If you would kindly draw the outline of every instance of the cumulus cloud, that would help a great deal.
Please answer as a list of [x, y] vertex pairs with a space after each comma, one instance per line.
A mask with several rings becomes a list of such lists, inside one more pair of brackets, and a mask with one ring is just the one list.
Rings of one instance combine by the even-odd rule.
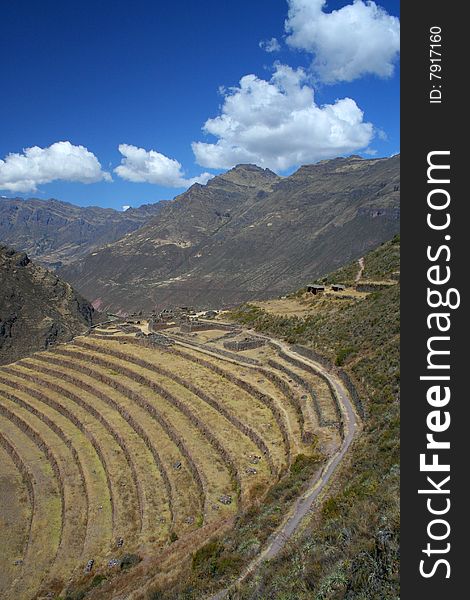
[[351, 81], [364, 75], [373, 74], [383, 77], [391, 76], [394, 69], [394, 61], [399, 53], [400, 35], [400, 24], [398, 18], [390, 15], [372, 1], [355, 0], [354, 3], [328, 13], [323, 12], [326, 0], [288, 0], [289, 8], [285, 29], [288, 35], [286, 41], [291, 47], [304, 50], [314, 55], [312, 69], [319, 79], [326, 83], [333, 83], [341, 81]]
[[278, 41], [275, 37], [270, 38], [272, 39], [267, 40], [263, 40], [259, 42], [259, 47], [269, 53], [279, 52], [281, 48], [281, 47]]
[[351, 98], [338, 99], [332, 104], [318, 106], [314, 100], [314, 91], [307, 83], [307, 74], [301, 69], [295, 70], [286, 65], [277, 64], [269, 82], [252, 75], [243, 76], [238, 86], [225, 91], [224, 100], [220, 115], [206, 121], [202, 130], [218, 138], [216, 143], [193, 142], [192, 146], [197, 162], [206, 168], [229, 168], [238, 163], [249, 162], [280, 171], [295, 165], [313, 162], [351, 152], [368, 146], [374, 135], [373, 125], [363, 121], [363, 112]]
[[154, 150], [148, 150], [127, 144], [119, 144], [119, 151], [123, 156], [120, 165], [114, 169], [114, 172], [123, 179], [134, 182], [143, 182], [161, 185], [167, 187], [188, 187], [195, 183], [204, 184], [214, 176], [207, 172], [195, 177], [189, 179], [185, 178], [182, 169], [182, 165], [176, 160], [168, 157]]
[[5, 189], [14, 192], [26, 192], [35, 191], [38, 185], [49, 183], [58, 180], [91, 183], [103, 180], [111, 180], [109, 173], [103, 171], [99, 162], [95, 155], [82, 145], [75, 146], [68, 141], [61, 141], [44, 148], [35, 146], [24, 149], [22, 153], [9, 153], [4, 160], [0, 160], [0, 189]]

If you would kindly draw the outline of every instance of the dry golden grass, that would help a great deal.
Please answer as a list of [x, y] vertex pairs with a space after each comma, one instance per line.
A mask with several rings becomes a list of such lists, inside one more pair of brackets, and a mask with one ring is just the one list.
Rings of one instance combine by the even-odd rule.
[[[111, 483], [114, 484], [116, 502], [113, 533], [113, 538], [122, 537], [126, 540], [126, 548], [147, 543], [149, 538], [154, 538], [152, 543], [161, 542], [166, 538], [171, 519], [163, 484], [152, 455], [144, 441], [119, 412], [96, 395], [92, 395], [67, 382], [67, 388], [75, 391], [95, 407], [104, 418], [122, 438], [135, 466], [137, 477], [142, 489], [143, 499], [143, 536], [139, 536], [139, 523], [137, 493], [133, 484], [131, 470], [121, 450], [109, 433], [106, 434], [107, 443], [103, 443], [102, 447], [106, 457], [106, 465]], [[97, 392], [111, 397], [113, 401], [139, 423], [146, 423], [147, 417], [143, 411], [131, 403], [118, 392], [91, 376], [84, 374], [81, 362], [77, 359], [73, 360], [60, 354], [51, 352], [42, 354], [49, 362], [30, 361], [37, 365], [37, 372], [47, 365], [65, 375], [79, 378], [83, 383], [93, 387]], [[95, 421], [93, 426], [103, 434], [101, 425]], [[163, 433], [159, 430], [156, 434], [156, 439], [163, 439]], [[90, 416], [84, 418], [91, 422]], [[106, 371], [97, 371], [109, 375]], [[56, 360], [63, 362], [57, 365]]]
[[[148, 368], [144, 368], [114, 356], [104, 355], [109, 359], [113, 369], [119, 372], [122, 367], [131, 368], [132, 372], [148, 378], [159, 385], [184, 402], [205, 425], [215, 432], [220, 441], [227, 449], [239, 474], [242, 491], [249, 495], [249, 488], [259, 484], [267, 485], [270, 478], [270, 474], [266, 461], [261, 462], [256, 477], [245, 471], [250, 467], [249, 456], [258, 455], [260, 450], [256, 445], [217, 410], [205, 402], [195, 393], [169, 377], [154, 373]], [[158, 354], [162, 361], [150, 363], [166, 368], [169, 373], [177, 373], [179, 377], [196, 385], [204, 377], [204, 386], [202, 391], [211, 394], [213, 398], [220, 402], [227, 394], [227, 382], [221, 381], [220, 376], [216, 384], [216, 378], [211, 371], [203, 372], [199, 369], [195, 379], [195, 369], [187, 362], [162, 352]], [[245, 412], [244, 407], [238, 405], [238, 411], [242, 410], [246, 420], [247, 415], [251, 415], [251, 411]], [[147, 354], [146, 358], [154, 358], [156, 353], [147, 350], [143, 355]], [[103, 346], [95, 344], [96, 352], [103, 350]], [[133, 356], [140, 356], [137, 348], [132, 352]], [[265, 431], [270, 431], [268, 426]]]
[[[276, 356], [275, 362], [283, 366], [304, 379], [306, 382], [311, 384], [315, 391], [321, 413], [327, 421], [334, 423], [338, 421], [338, 416], [335, 401], [327, 384], [323, 379], [318, 376], [316, 376], [312, 373], [299, 368], [292, 364]], [[290, 381], [288, 375], [282, 375], [285, 380]]]
[[[219, 504], [216, 510], [212, 509], [211, 504], [217, 505], [218, 496], [233, 493], [231, 478], [226, 466], [220, 457], [216, 455], [211, 445], [207, 439], [190, 420], [169, 402], [149, 388], [130, 378], [121, 376], [120, 380], [131, 390], [141, 396], [150, 406], [154, 406], [175, 432], [182, 432], [182, 439], [187, 447], [190, 454], [204, 475], [207, 482], [206, 508], [209, 512], [205, 515], [208, 520], [233, 512], [235, 505], [226, 507]], [[155, 438], [158, 442], [159, 452], [163, 445], [163, 440], [168, 437], [149, 414], [140, 414], [140, 422], [144, 422], [147, 432], [155, 430]], [[113, 368], [118, 366], [113, 360], [106, 358], [113, 366], [111, 369], [98, 365], [95, 357], [92, 368], [98, 373], [109, 375], [110, 370], [117, 374], [118, 370]], [[119, 401], [125, 403], [128, 411], [136, 411], [135, 403], [121, 395]], [[178, 502], [183, 502], [187, 496], [187, 490], [181, 490], [176, 498]], [[70, 348], [70, 352], [75, 356], [86, 353], [82, 350]], [[132, 369], [133, 373], [138, 374], [138, 370]], [[94, 356], [89, 352], [90, 360]], [[188, 401], [187, 397], [183, 397], [183, 401]], [[167, 464], [172, 464], [169, 460]]]
[[29, 542], [25, 554], [21, 557], [25, 563], [19, 567], [17, 577], [5, 597], [17, 600], [30, 600], [32, 591], [38, 589], [44, 576], [48, 573], [53, 563], [59, 546], [61, 535], [61, 503], [59, 487], [57, 480], [46, 457], [30, 438], [25, 434], [8, 419], [0, 415], [0, 430], [25, 463], [33, 481], [34, 495], [34, 503]]
[[[18, 504], [0, 517], [9, 519], [0, 589], [7, 600], [29, 600], [37, 591], [63, 594], [70, 585], [88, 586], [96, 573], [111, 577], [120, 570], [107, 568], [108, 559], [121, 557], [125, 553], [138, 554], [144, 560], [134, 571], [136, 577], [146, 565], [152, 565], [149, 577], [155, 581], [157, 563], [163, 581], [187, 563], [188, 556], [220, 528], [228, 528], [239, 510], [247, 508], [281, 476], [299, 453], [308, 454], [313, 446], [301, 436], [307, 429], [332, 444], [331, 430], [321, 429], [306, 401], [299, 409], [306, 389], [267, 361], [283, 361], [269, 345], [239, 355], [221, 356], [215, 352], [223, 349], [222, 330], [203, 331], [168, 349], [145, 347], [132, 334], [127, 334], [112, 326], [95, 329], [95, 335], [85, 336], [0, 369], [0, 435], [12, 442], [24, 465], [22, 474], [10, 456], [0, 471], [0, 485], [11, 480]], [[329, 418], [332, 401], [324, 381], [289, 365], [287, 366], [314, 387]], [[24, 528], [10, 525], [16, 514], [31, 515], [31, 539]], [[29, 474], [33, 483], [34, 511], [29, 506], [30, 498], [24, 474]], [[89, 559], [95, 560], [91, 575], [83, 575], [83, 569]], [[257, 359], [258, 365], [243, 364], [242, 355]], [[225, 494], [232, 498], [228, 505], [220, 500]], [[124, 546], [116, 547], [117, 538], [123, 538]], [[15, 559], [23, 559], [23, 565], [12, 565]], [[128, 574], [116, 579], [127, 582]]]
[[[175, 432], [181, 432], [180, 439], [188, 447], [189, 453], [206, 476], [208, 494], [206, 504], [210, 501], [217, 502], [218, 497], [231, 489], [230, 476], [220, 458], [214, 456], [208, 441], [185, 416], [151, 389], [131, 378], [120, 375], [119, 379], [129, 390], [141, 396], [144, 401], [157, 409]], [[197, 493], [193, 486], [188, 489], [188, 482], [179, 478], [183, 469], [177, 471], [172, 467], [176, 462], [184, 460], [178, 449], [158, 422], [146, 411], [121, 393], [99, 382], [100, 389], [105, 389], [113, 395], [113, 399], [132, 415], [137, 422], [145, 424], [145, 430], [158, 447], [158, 451], [167, 467], [169, 477], [175, 480], [175, 512], [181, 525], [189, 516], [196, 520], [201, 510], [194, 502]], [[53, 353], [72, 366], [85, 364], [86, 360], [82, 357], [89, 357], [94, 373], [109, 378], [116, 377], [120, 365], [109, 357], [105, 357], [108, 366], [99, 365], [99, 356], [81, 348], [69, 346], [66, 351], [57, 350]], [[209, 519], [218, 516], [218, 512], [211, 509], [206, 516]], [[134, 375], [139, 375], [139, 371], [132, 369]], [[225, 507], [220, 507], [220, 512], [224, 513]], [[157, 486], [156, 491], [160, 490], [164, 486]], [[156, 477], [158, 482], [158, 475], [154, 474], [154, 482]]]
[[257, 302], [253, 304], [271, 314], [303, 317], [308, 315], [311, 311], [310, 304], [305, 299], [289, 298], [277, 299]]
[[343, 307], [345, 302], [355, 302], [364, 300], [370, 294], [367, 292], [358, 292], [353, 287], [349, 287], [342, 291], [334, 292], [327, 286], [325, 292], [315, 295], [307, 292], [298, 296], [291, 296], [283, 298], [271, 300], [253, 302], [252, 304], [268, 313], [276, 316], [297, 317], [304, 318], [315, 314], [319, 311], [324, 311], [326, 307], [331, 308], [331, 305], [338, 304], [339, 307]]
[[[247, 383], [260, 393], [270, 397], [282, 415], [282, 419], [286, 426], [292, 454], [295, 454], [302, 451], [301, 436], [300, 428], [296, 412], [275, 385], [260, 373], [258, 368], [248, 365], [235, 363], [236, 354], [232, 360], [220, 358], [220, 357], [201, 352], [193, 347], [187, 346], [182, 349], [183, 355], [191, 356], [195, 358], [202, 357], [206, 361], [216, 366], [234, 376], [238, 379]], [[277, 446], [282, 447], [282, 442], [278, 439], [271, 437], [271, 433], [268, 433], [271, 448]], [[253, 403], [253, 396], [250, 396], [249, 405]]]
[[8, 411], [10, 420], [14, 421], [16, 426], [21, 427], [25, 424], [27, 435], [34, 436], [35, 444], [46, 446], [54, 458], [56, 469], [55, 475], [61, 483], [61, 493], [64, 515], [62, 524], [61, 543], [58, 550], [63, 556], [61, 563], [55, 563], [51, 570], [51, 575], [55, 578], [61, 580], [74, 570], [81, 561], [87, 526], [88, 516], [88, 500], [85, 486], [80, 469], [70, 449], [63, 440], [37, 417], [7, 398], [0, 392], [2, 410]]
[[[263, 438], [273, 443], [270, 448], [274, 462], [279, 469], [285, 465], [285, 457], [282, 447], [282, 435], [271, 412], [267, 409], [265, 405], [232, 382], [219, 376], [204, 366], [196, 365], [180, 356], [162, 351], [151, 351], [142, 347], [133, 347], [131, 355], [145, 360], [161, 368], [174, 373], [189, 383], [200, 387], [209, 394], [222, 406], [241, 419]], [[98, 349], [108, 347], [120, 352], [126, 350], [125, 345], [114, 342], [110, 342], [99, 340], [93, 340], [92, 344]], [[245, 441], [224, 418], [220, 426], [229, 434], [237, 436], [236, 440], [240, 439], [241, 443], [247, 445]], [[251, 443], [244, 451], [237, 453], [247, 457], [250, 453], [259, 455], [260, 451]], [[262, 476], [269, 471], [263, 460], [258, 471]], [[230, 369], [230, 365], [221, 364], [225, 368]], [[192, 393], [191, 400], [198, 401]], [[174, 388], [181, 393], [181, 388]], [[165, 377], [160, 379], [165, 382]], [[167, 379], [167, 384], [172, 385]]]
[[0, 445], [0, 496], [2, 500], [0, 504], [0, 530], [2, 534], [2, 545], [3, 567], [0, 571], [0, 597], [3, 596], [21, 569], [21, 565], [15, 565], [15, 561], [22, 559], [25, 546], [28, 542], [29, 524], [32, 513], [32, 508], [27, 487], [21, 473], [6, 450]]

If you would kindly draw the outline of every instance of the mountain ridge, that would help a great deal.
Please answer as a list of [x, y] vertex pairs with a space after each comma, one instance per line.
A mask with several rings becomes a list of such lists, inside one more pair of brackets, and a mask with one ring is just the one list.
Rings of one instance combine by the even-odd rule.
[[35, 198], [24, 199], [20, 198], [2, 198], [0, 200], [0, 241], [28, 254], [37, 263], [50, 268], [56, 268], [80, 258], [96, 248], [116, 240], [140, 227], [160, 211], [164, 204], [157, 203], [144, 205], [123, 211], [95, 206], [82, 207], [53, 198], [46, 200]]
[[290, 176], [281, 178], [270, 171], [251, 165], [240, 165], [214, 178], [204, 186], [196, 184], [166, 204], [157, 216], [139, 229], [62, 269], [60, 273], [95, 304], [99, 310], [128, 311], [157, 309], [167, 305], [188, 304], [202, 307], [229, 306], [255, 298], [265, 298], [284, 293], [359, 256], [397, 233], [399, 228], [399, 156], [380, 159], [364, 159], [353, 156], [303, 166]]

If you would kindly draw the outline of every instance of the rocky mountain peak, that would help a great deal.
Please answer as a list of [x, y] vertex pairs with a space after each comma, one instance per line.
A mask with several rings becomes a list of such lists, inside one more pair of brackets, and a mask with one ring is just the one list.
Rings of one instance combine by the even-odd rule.
[[237, 165], [225, 173], [218, 176], [211, 180], [208, 185], [215, 185], [221, 182], [228, 182], [244, 186], [265, 188], [267, 184], [269, 186], [281, 179], [281, 178], [268, 168], [263, 168], [253, 164], [237, 164]]

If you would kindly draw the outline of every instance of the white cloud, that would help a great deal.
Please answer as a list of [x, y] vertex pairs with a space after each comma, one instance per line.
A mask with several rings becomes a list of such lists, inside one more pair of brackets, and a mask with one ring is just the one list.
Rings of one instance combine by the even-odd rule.
[[184, 177], [181, 164], [176, 160], [168, 157], [154, 150], [148, 150], [127, 144], [119, 144], [119, 151], [123, 156], [121, 164], [113, 171], [120, 177], [126, 180], [134, 182], [144, 182], [169, 187], [188, 187], [195, 183], [204, 184], [214, 176], [208, 173], [204, 173], [196, 177], [188, 179]]
[[383, 141], [388, 141], [388, 137], [387, 133], [383, 130], [379, 128], [376, 128], [376, 134], [379, 139]]
[[122, 207], [122, 211], [124, 212], [131, 208], [131, 206], [129, 205], [123, 205]]
[[368, 146], [374, 134], [373, 124], [363, 122], [363, 113], [352, 99], [344, 98], [323, 106], [315, 105], [313, 89], [306, 84], [307, 76], [302, 69], [293, 70], [290, 66], [276, 64], [270, 82], [252, 75], [244, 76], [240, 81], [240, 85], [225, 92], [224, 102], [219, 116], [207, 120], [203, 127], [204, 131], [218, 138], [216, 143], [193, 142], [192, 147], [198, 164], [211, 168], [229, 168], [238, 163], [249, 162], [280, 171], [292, 166], [316, 161], [348, 153]]
[[267, 40], [263, 40], [259, 42], [259, 47], [269, 53], [279, 52], [281, 48], [281, 47], [278, 41], [275, 37], [270, 38], [272, 39]]
[[328, 13], [322, 12], [327, 0], [288, 0], [289, 8], [288, 17], [285, 23], [285, 30], [289, 34], [286, 40], [291, 47], [304, 50], [314, 55], [312, 69], [319, 79], [326, 83], [333, 83], [341, 81], [351, 81], [366, 74], [373, 74], [383, 77], [391, 76], [394, 69], [394, 61], [398, 54], [400, 42], [400, 24], [398, 18], [390, 15], [382, 8], [371, 1], [354, 0], [354, 3]]
[[38, 185], [49, 183], [56, 180], [91, 183], [103, 180], [111, 180], [109, 173], [103, 171], [99, 162], [95, 155], [82, 145], [76, 146], [67, 141], [57, 142], [46, 148], [35, 146], [24, 149], [22, 154], [18, 153], [9, 153], [4, 160], [0, 160], [0, 189], [6, 189], [13, 192], [26, 192], [35, 191]]

